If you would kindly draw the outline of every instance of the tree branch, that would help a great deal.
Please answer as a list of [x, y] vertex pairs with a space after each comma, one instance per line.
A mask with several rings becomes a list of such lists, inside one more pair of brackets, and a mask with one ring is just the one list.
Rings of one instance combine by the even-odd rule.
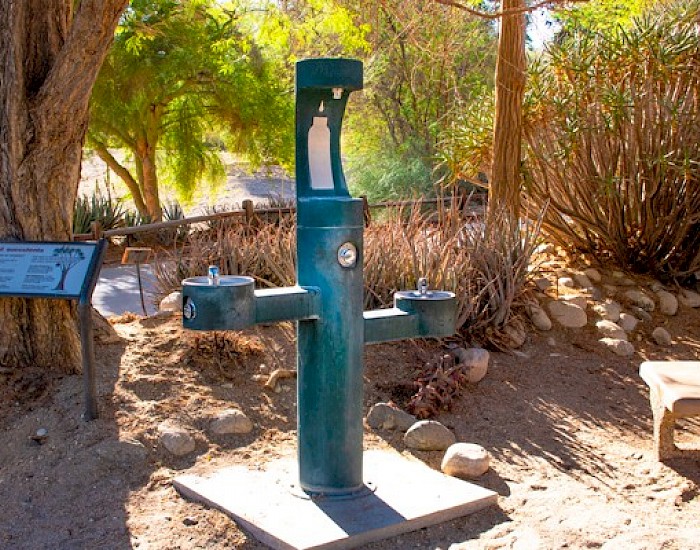
[[147, 211], [145, 203], [143, 199], [140, 187], [127, 168], [120, 164], [103, 143], [93, 139], [93, 145], [98, 155], [124, 182], [131, 193], [136, 208], [142, 213]]

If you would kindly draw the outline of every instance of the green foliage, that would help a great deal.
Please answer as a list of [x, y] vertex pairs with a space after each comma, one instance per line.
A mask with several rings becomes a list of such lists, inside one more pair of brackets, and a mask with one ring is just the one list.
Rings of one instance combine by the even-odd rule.
[[74, 206], [73, 225], [73, 234], [85, 234], [91, 232], [91, 223], [97, 221], [100, 223], [102, 230], [108, 230], [120, 227], [124, 224], [125, 212], [123, 206], [120, 202], [109, 197], [104, 197], [98, 194], [94, 194], [90, 197], [86, 196], [78, 197]]
[[607, 34], [580, 28], [550, 48], [547, 56], [530, 68], [530, 88], [525, 102], [525, 137], [529, 149], [526, 170], [527, 191], [536, 204], [550, 204], [543, 227], [563, 246], [589, 252], [602, 260], [610, 258], [625, 268], [667, 279], [688, 277], [700, 268], [700, 82], [697, 18], [700, 8], [699, 0], [681, 0], [664, 4], [633, 20], [631, 26]]
[[217, 149], [207, 145], [211, 134], [220, 136], [229, 149], [248, 156], [254, 164], [276, 162], [287, 166], [291, 165], [293, 107], [287, 83], [280, 81], [264, 54], [243, 28], [245, 11], [239, 3], [230, 2], [224, 6], [212, 0], [133, 0], [123, 17], [112, 49], [102, 69], [93, 93], [91, 108], [90, 140], [104, 159], [106, 147], [129, 148], [135, 160], [131, 173], [136, 185], [130, 184], [131, 195], [146, 196], [145, 191], [158, 183], [147, 169], [150, 163], [156, 164], [162, 181], [173, 185], [182, 201], [188, 202], [196, 185], [203, 180], [220, 181], [225, 174]]
[[644, 10], [655, 4], [657, 0], [588, 0], [590, 1], [564, 9], [557, 10], [554, 17], [562, 23], [562, 32], [564, 36], [575, 29], [586, 29], [604, 32], [615, 32], [619, 29], [631, 26], [634, 18], [643, 14]]

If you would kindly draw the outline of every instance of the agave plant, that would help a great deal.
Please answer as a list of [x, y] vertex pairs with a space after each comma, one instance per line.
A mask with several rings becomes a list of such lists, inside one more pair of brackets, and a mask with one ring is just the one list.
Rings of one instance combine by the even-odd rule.
[[105, 197], [97, 193], [89, 197], [85, 195], [78, 198], [74, 206], [73, 223], [73, 234], [84, 234], [90, 232], [92, 222], [99, 222], [103, 231], [121, 227], [124, 223], [125, 212], [121, 202], [112, 198], [111, 196]]

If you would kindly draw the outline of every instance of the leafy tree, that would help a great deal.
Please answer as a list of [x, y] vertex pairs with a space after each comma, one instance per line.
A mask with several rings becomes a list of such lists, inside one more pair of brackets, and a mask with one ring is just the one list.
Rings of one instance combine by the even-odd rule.
[[[188, 201], [197, 183], [205, 179], [216, 181], [225, 174], [218, 150], [207, 143], [207, 136], [216, 132], [231, 150], [246, 154], [255, 162], [278, 162], [289, 165], [292, 154], [292, 107], [290, 90], [278, 78], [263, 53], [242, 27], [248, 13], [237, 3], [219, 4], [210, 0], [133, 0], [117, 31], [114, 45], [98, 78], [92, 100], [90, 142], [98, 154], [125, 182], [140, 213], [155, 221], [162, 218], [158, 184], [165, 180], [175, 186], [181, 200]], [[133, 169], [120, 162], [109, 152], [111, 147], [126, 148], [133, 160]]]
[[67, 246], [63, 246], [54, 250], [53, 256], [56, 261], [56, 267], [58, 267], [61, 273], [59, 280], [54, 290], [64, 290], [65, 282], [68, 274], [72, 268], [85, 259], [84, 251], [78, 248]]
[[[51, 0], [24, 0], [0, 3], [0, 126], [0, 239], [70, 241], [72, 213], [79, 181], [82, 148], [88, 119], [88, 102], [95, 79], [113, 38], [114, 30], [128, 0]], [[80, 369], [80, 350], [73, 305], [63, 300], [18, 299], [2, 298], [0, 302], [0, 365], [17, 368], [35, 366], [72, 372]]]

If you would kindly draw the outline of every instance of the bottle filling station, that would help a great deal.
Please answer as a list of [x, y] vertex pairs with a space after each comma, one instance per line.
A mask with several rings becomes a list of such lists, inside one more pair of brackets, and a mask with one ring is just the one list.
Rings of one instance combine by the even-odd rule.
[[[271, 467], [267, 473], [234, 467], [207, 478], [184, 476], [174, 481], [182, 494], [224, 510], [264, 542], [275, 548], [346, 548], [460, 516], [495, 502], [492, 492], [443, 475], [394, 453], [366, 453], [363, 460], [363, 345], [415, 337], [445, 337], [454, 334], [456, 305], [454, 293], [429, 289], [423, 278], [416, 289], [395, 293], [393, 308], [363, 312], [363, 201], [350, 197], [342, 169], [340, 150], [341, 127], [349, 94], [363, 87], [362, 62], [349, 59], [308, 59], [297, 63], [296, 86], [297, 285], [290, 288], [255, 290], [252, 277], [211, 274], [183, 280], [183, 327], [194, 330], [237, 330], [263, 323], [289, 320], [297, 322], [298, 457], [297, 466]], [[437, 495], [436, 507], [424, 510], [400, 510], [407, 497], [389, 493], [415, 481], [412, 491], [420, 490], [419, 474], [431, 476], [431, 487], [449, 487], [450, 498]], [[404, 469], [412, 479], [389, 480]], [[363, 473], [363, 464], [376, 471]], [[425, 501], [426, 495], [416, 494], [415, 499]]]

